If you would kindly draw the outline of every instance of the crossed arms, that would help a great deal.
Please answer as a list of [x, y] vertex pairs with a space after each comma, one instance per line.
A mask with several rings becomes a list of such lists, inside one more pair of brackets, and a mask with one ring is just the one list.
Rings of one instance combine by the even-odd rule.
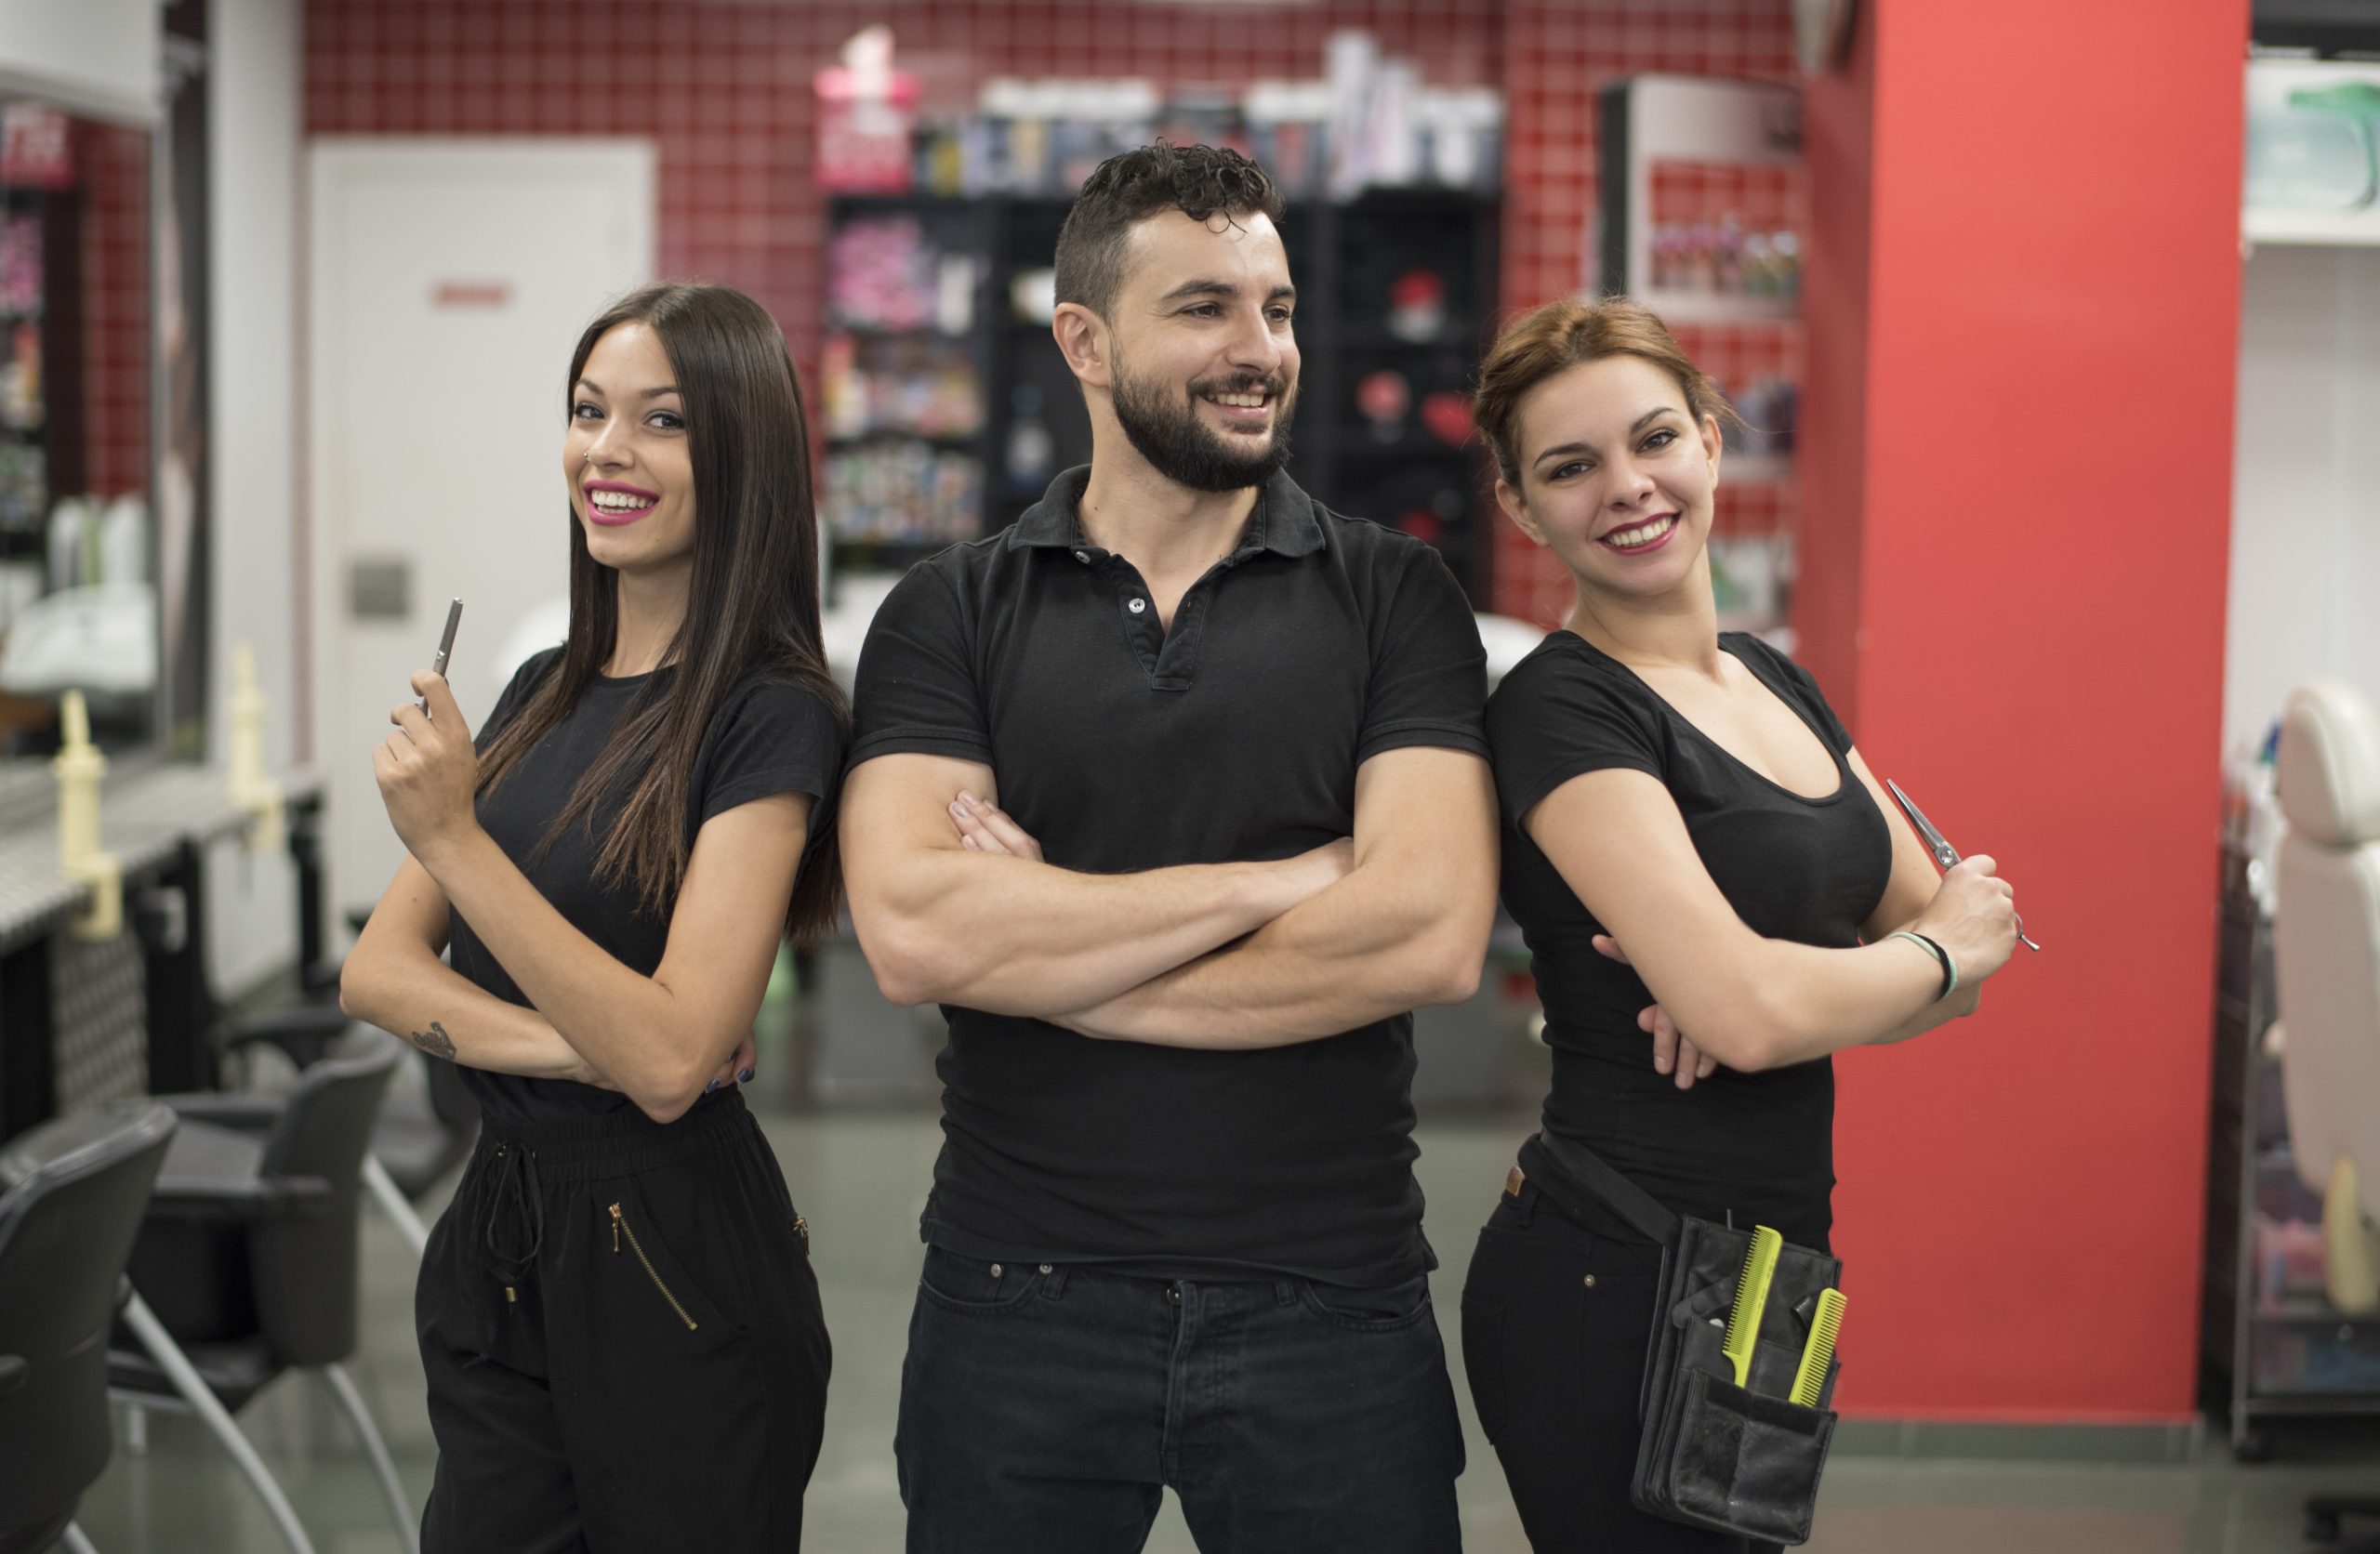
[[1354, 838], [1283, 861], [1180, 866], [1110, 876], [1069, 871], [1022, 854], [969, 848], [949, 807], [963, 794], [997, 803], [995, 774], [983, 763], [930, 755], [889, 755], [864, 762], [849, 777], [841, 814], [848, 901], [861, 944], [884, 993], [899, 1004], [940, 1003], [1051, 1021], [1088, 1035], [1194, 1047], [1239, 1048], [1287, 1045], [1337, 1034], [1423, 1005], [1460, 1002], [1476, 988], [1496, 902], [1495, 803], [1485, 760], [1452, 749], [1408, 746], [1375, 755], [1357, 770]]
[[[729, 810], [707, 821], [696, 835], [660, 964], [649, 978], [628, 968], [567, 921], [483, 832], [425, 862], [408, 857], [371, 916], [341, 972], [341, 1004], [347, 1014], [405, 1036], [424, 1049], [471, 1067], [536, 1078], [568, 1079], [620, 1090], [654, 1121], [670, 1122], [693, 1106], [712, 1076], [732, 1077], [749, 1060], [750, 1030], [767, 983], [807, 831], [810, 799], [782, 793]], [[515, 1006], [479, 988], [439, 959], [447, 941], [450, 903], [462, 912], [535, 1007]]]
[[[1981, 981], [2003, 964], [2013, 944], [2013, 913], [1992, 860], [1978, 855], [1939, 882], [1915, 834], [1890, 820], [1890, 801], [1855, 749], [1847, 757], [1855, 779], [1887, 819], [1893, 839], [1890, 876], [1856, 949], [1822, 948], [1761, 936], [1741, 919], [1703, 865], [1673, 798], [1657, 778], [1631, 770], [1599, 770], [1569, 779], [1529, 810], [1520, 822], [1589, 911], [1609, 929], [1596, 948], [1635, 968], [1658, 1002], [1641, 1012], [1638, 1024], [1656, 1038], [1656, 1069], [1675, 1073], [1682, 1089], [1717, 1064], [1744, 1073], [1810, 1060], [1854, 1046], [1901, 1042], [1977, 1009]], [[1952, 946], [1968, 976], [1955, 994], [1937, 1002], [1939, 968], [1924, 952], [1886, 937], [1912, 926]]]

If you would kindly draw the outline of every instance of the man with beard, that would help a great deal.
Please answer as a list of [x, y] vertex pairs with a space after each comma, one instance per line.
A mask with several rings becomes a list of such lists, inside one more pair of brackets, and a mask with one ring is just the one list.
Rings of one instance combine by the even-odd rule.
[[884, 991], [898, 1003], [945, 1006], [945, 1141], [920, 1229], [929, 1248], [911, 1324], [896, 1447], [913, 1552], [1105, 1554], [1139, 1549], [1170, 1483], [1202, 1549], [1435, 1554], [1460, 1547], [1453, 1487], [1463, 1450], [1429, 1293], [1409, 1094], [1412, 1007], [1466, 998], [1477, 983], [1495, 901], [1495, 810], [1482, 739], [1483, 657], [1466, 601], [1434, 550], [1404, 535], [1326, 510], [1283, 473], [1300, 370], [1278, 193], [1258, 166], [1229, 151], [1155, 145], [1110, 160], [1083, 187], [1058, 242], [1055, 336], [1088, 401], [1094, 449], [1012, 528], [913, 568], [875, 618], [859, 672], [856, 740], [840, 826], [853, 924]]

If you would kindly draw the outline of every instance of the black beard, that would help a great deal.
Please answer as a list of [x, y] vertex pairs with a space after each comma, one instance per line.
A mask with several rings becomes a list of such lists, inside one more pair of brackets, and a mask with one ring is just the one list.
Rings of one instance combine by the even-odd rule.
[[[1289, 429], [1296, 399], [1277, 376], [1233, 387], [1207, 381], [1192, 385], [1176, 402], [1165, 387], [1153, 383], [1144, 387], [1129, 375], [1118, 361], [1112, 404], [1118, 422], [1133, 447], [1158, 473], [1176, 483], [1200, 492], [1222, 493], [1261, 486], [1286, 467], [1290, 453]], [[1272, 435], [1260, 453], [1240, 453], [1200, 421], [1196, 408], [1200, 393], [1251, 391], [1262, 388], [1276, 405]]]

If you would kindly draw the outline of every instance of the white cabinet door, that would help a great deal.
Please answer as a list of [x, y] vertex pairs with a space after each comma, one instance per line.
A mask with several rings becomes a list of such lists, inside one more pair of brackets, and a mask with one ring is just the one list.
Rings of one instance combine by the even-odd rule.
[[611, 298], [651, 277], [654, 261], [654, 151], [648, 141], [320, 138], [312, 143], [310, 355], [316, 762], [327, 779], [327, 902], [335, 916], [375, 902], [403, 857], [373, 784], [369, 756], [413, 670], [429, 666], [451, 597], [467, 602], [449, 675], [465, 715], [476, 728], [505, 682], [504, 651], [530, 620], [566, 598], [569, 516], [562, 464], [568, 362], [579, 333]]

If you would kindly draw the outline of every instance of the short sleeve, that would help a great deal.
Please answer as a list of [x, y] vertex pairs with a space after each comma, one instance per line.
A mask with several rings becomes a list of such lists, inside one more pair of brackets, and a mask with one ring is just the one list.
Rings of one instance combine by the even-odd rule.
[[1406, 550], [1389, 607], [1373, 629], [1373, 663], [1356, 754], [1358, 764], [1386, 750], [1415, 746], [1448, 747], [1486, 757], [1488, 749], [1482, 719], [1485, 696], [1485, 655], [1470, 604], [1435, 548], [1414, 542]]
[[540, 683], [560, 663], [564, 649], [558, 645], [536, 653], [519, 666], [475, 732], [474, 743], [475, 750], [483, 756], [498, 733], [521, 710]]
[[1536, 804], [1570, 779], [1598, 770], [1633, 770], [1667, 781], [1658, 714], [1611, 677], [1571, 653], [1542, 648], [1509, 673], [1488, 707], [1487, 724], [1501, 805], [1507, 821], [1516, 826]]
[[803, 793], [818, 802], [808, 825], [813, 836], [823, 830], [826, 817], [820, 811], [832, 797], [842, 764], [844, 735], [836, 711], [817, 690], [768, 680], [738, 691], [722, 709], [706, 742], [694, 806], [694, 828], [717, 815], [750, 802], [782, 793]]
[[929, 563], [914, 566], [886, 598], [870, 625], [856, 675], [855, 735], [850, 757], [852, 765], [890, 754], [932, 754], [987, 763], [993, 758], [964, 619], [950, 581]]

